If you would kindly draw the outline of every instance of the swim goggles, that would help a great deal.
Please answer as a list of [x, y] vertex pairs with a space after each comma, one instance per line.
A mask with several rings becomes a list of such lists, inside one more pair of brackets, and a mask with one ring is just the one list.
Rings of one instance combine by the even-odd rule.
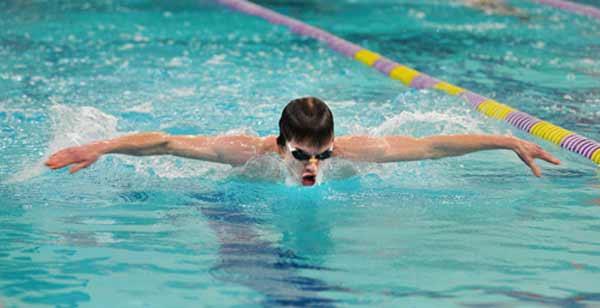
[[306, 161], [313, 157], [318, 160], [324, 160], [330, 158], [332, 155], [333, 150], [333, 146], [332, 146], [327, 150], [321, 153], [315, 155], [311, 155], [299, 149], [298, 149], [291, 147], [289, 143], [287, 143], [287, 146], [289, 150], [294, 158], [300, 161]]

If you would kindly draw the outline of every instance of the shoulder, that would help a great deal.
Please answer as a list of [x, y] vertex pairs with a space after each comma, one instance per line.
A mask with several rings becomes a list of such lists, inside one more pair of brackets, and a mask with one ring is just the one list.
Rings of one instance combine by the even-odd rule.
[[245, 147], [249, 147], [262, 154], [266, 154], [272, 152], [277, 152], [278, 148], [275, 136], [270, 136], [262, 137], [250, 135], [223, 135], [215, 137], [215, 140], [221, 143], [232, 144], [236, 144]]
[[279, 147], [277, 143], [276, 136], [268, 136], [264, 137], [256, 137], [260, 139], [260, 147], [261, 151], [263, 154], [272, 153], [279, 153]]

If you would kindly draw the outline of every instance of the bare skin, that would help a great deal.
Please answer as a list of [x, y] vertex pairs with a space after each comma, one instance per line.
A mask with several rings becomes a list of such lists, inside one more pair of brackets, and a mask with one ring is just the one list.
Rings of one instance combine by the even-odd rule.
[[481, 10], [488, 14], [493, 14], [509, 16], [515, 16], [524, 19], [528, 18], [527, 14], [520, 10], [508, 4], [502, 0], [463, 0], [463, 3], [468, 6]]
[[113, 153], [139, 156], [156, 155], [170, 155], [233, 165], [240, 165], [257, 156], [276, 152], [288, 165], [303, 185], [313, 185], [321, 163], [315, 156], [333, 147], [333, 156], [349, 160], [382, 163], [431, 159], [462, 155], [473, 152], [498, 149], [512, 150], [531, 170], [535, 176], [541, 176], [541, 170], [534, 160], [539, 159], [558, 165], [560, 161], [534, 143], [508, 136], [482, 135], [455, 135], [414, 138], [406, 136], [388, 136], [384, 137], [362, 136], [347, 136], [337, 137], [321, 147], [317, 147], [305, 142], [292, 140], [288, 142], [291, 147], [312, 155], [309, 160], [301, 161], [295, 159], [288, 148], [279, 147], [274, 136], [260, 137], [243, 135], [221, 136], [173, 136], [157, 132], [134, 134], [64, 149], [52, 154], [45, 163], [51, 169], [70, 167], [70, 172], [74, 173], [91, 165], [103, 155]]

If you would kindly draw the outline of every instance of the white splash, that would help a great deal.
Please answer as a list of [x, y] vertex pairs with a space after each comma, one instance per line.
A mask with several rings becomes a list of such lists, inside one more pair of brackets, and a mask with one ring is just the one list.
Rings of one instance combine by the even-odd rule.
[[[114, 138], [126, 133], [117, 131], [118, 119], [114, 116], [103, 112], [95, 108], [86, 106], [82, 107], [74, 107], [58, 104], [52, 106], [49, 111], [51, 122], [51, 138], [41, 159], [34, 163], [24, 162], [22, 169], [6, 181], [7, 183], [22, 182], [37, 176], [48, 170], [43, 164], [51, 154], [61, 149], [84, 144], [99, 140]], [[120, 165], [128, 165], [133, 167], [136, 173], [145, 176], [156, 176], [166, 178], [180, 178], [200, 176], [214, 178], [222, 178], [227, 176], [227, 170], [232, 169], [226, 165], [185, 159], [181, 159], [169, 156], [135, 157], [120, 155], [115, 155], [115, 165], [109, 168], [116, 168]], [[94, 172], [101, 172], [101, 170], [94, 170]]]
[[152, 113], [153, 111], [153, 106], [152, 102], [144, 102], [144, 103], [137, 105], [127, 109], [124, 110], [128, 112], [147, 113]]
[[332, 109], [343, 108], [350, 108], [356, 106], [357, 102], [353, 100], [345, 100], [341, 101], [327, 101], [327, 105], [329, 105]]
[[49, 111], [52, 124], [51, 128], [52, 132], [52, 137], [44, 154], [41, 160], [33, 164], [23, 163], [24, 168], [7, 180], [8, 183], [25, 181], [41, 174], [47, 169], [43, 163], [51, 154], [63, 148], [79, 145], [97, 140], [106, 139], [116, 136], [117, 130], [117, 119], [113, 116], [105, 114], [95, 108], [89, 107], [70, 107], [59, 104], [51, 106]]
[[371, 129], [371, 134], [379, 136], [395, 134], [409, 135], [414, 137], [436, 134], [476, 133], [483, 133], [480, 126], [482, 123], [470, 115], [461, 114], [456, 111], [449, 110], [444, 112], [436, 111], [403, 111], [387, 120], [377, 127]]
[[118, 48], [118, 49], [123, 51], [124, 50], [129, 50], [134, 48], [136, 46], [132, 45], [134, 44], [128, 43], [126, 44], [125, 44]]
[[184, 59], [180, 57], [174, 57], [168, 62], [167, 62], [166, 66], [169, 67], [173, 68], [176, 67], [180, 67], [184, 65]]
[[189, 87], [186, 87], [182, 88], [175, 88], [170, 90], [170, 92], [173, 96], [178, 97], [185, 97], [194, 96], [196, 92], [196, 89], [194, 88]]
[[220, 55], [215, 55], [205, 62], [204, 64], [209, 65], [218, 65], [223, 64], [226, 57], [226, 55], [222, 54], [218, 54]]
[[467, 32], [480, 33], [498, 30], [502, 30], [507, 28], [507, 24], [495, 22], [488, 22], [469, 24], [460, 25], [448, 24], [444, 24], [430, 23], [426, 22], [425, 24], [430, 27], [438, 29], [442, 29], [455, 32]]
[[137, 42], [149, 42], [149, 38], [145, 36], [140, 33], [136, 33], [133, 38], [134, 41]]

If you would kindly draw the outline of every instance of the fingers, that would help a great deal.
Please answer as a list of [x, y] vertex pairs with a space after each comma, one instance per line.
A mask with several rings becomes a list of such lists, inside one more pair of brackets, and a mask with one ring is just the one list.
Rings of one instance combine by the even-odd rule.
[[49, 157], [45, 163], [45, 165], [52, 169], [59, 169], [74, 163], [83, 161], [75, 155], [73, 155], [72, 148], [68, 148], [59, 151], [53, 154]]
[[66, 164], [59, 161], [55, 159], [51, 158], [49, 158], [45, 163], [45, 165], [52, 169], [58, 169], [63, 167], [67, 165]]
[[539, 158], [556, 165], [558, 165], [560, 164], [560, 160], [547, 152], [543, 150], [538, 155]]
[[541, 177], [542, 174], [541, 171], [540, 167], [533, 161], [532, 160], [527, 163], [530, 168], [535, 176], [537, 177]]
[[65, 166], [64, 161], [64, 151], [60, 151], [53, 154], [49, 157], [45, 163], [45, 165], [53, 169], [55, 169], [60, 168]]
[[74, 163], [75, 162], [64, 158], [61, 159], [60, 157], [50, 157], [45, 163], [45, 165], [52, 169], [57, 169], [62, 168], [72, 163]]
[[71, 167], [69, 171], [71, 174], [75, 173], [84, 168], [88, 167], [91, 163], [92, 162], [81, 162], [83, 163], [79, 163]]
[[540, 177], [541, 175], [541, 170], [530, 156], [523, 155], [519, 153], [517, 153], [518, 156], [522, 161], [524, 163], [530, 168], [532, 172], [536, 177]]
[[55, 169], [58, 165], [59, 164], [57, 160], [55, 158], [51, 157], [45, 161], [45, 165], [53, 169]]

